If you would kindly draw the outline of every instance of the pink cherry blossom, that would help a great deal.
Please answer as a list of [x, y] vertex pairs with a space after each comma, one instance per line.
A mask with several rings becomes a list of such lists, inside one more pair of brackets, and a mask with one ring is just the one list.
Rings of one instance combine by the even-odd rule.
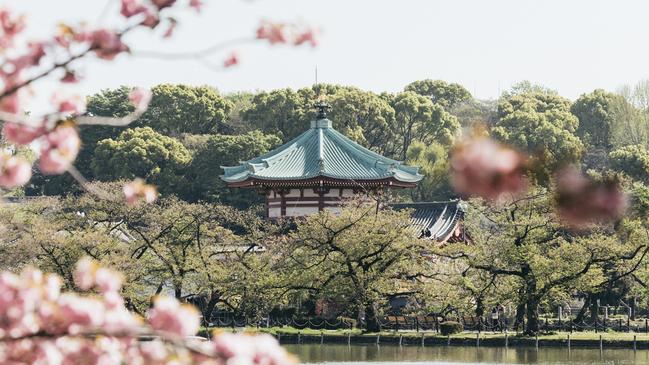
[[505, 193], [518, 194], [525, 190], [526, 186], [525, 171], [525, 158], [519, 153], [488, 138], [479, 138], [466, 142], [455, 148], [451, 160], [451, 182], [456, 192], [464, 196], [477, 196], [492, 200], [497, 199]]
[[64, 75], [60, 80], [63, 83], [75, 83], [79, 82], [79, 77], [77, 73], [73, 71], [67, 69]]
[[239, 57], [237, 53], [236, 52], [232, 52], [229, 57], [224, 60], [224, 67], [231, 67], [238, 64], [239, 62]]
[[18, 114], [21, 110], [21, 102], [19, 92], [15, 92], [11, 94], [4, 97], [0, 100], [0, 109], [1, 111], [13, 114]]
[[51, 132], [46, 135], [41, 149], [40, 162], [39, 166], [41, 171], [45, 174], [60, 174], [66, 171], [71, 165], [76, 158], [79, 150], [81, 141], [75, 128], [71, 126], [63, 125], [57, 127]]
[[316, 36], [316, 31], [312, 29], [307, 29], [298, 35], [294, 41], [294, 45], [298, 46], [303, 44], [305, 43], [309, 43], [312, 47], [316, 47], [318, 45], [317, 34]]
[[585, 228], [593, 224], [613, 222], [621, 218], [624, 214], [628, 206], [628, 197], [621, 189], [618, 182], [614, 179], [605, 179], [601, 181], [596, 181], [585, 176], [574, 166], [570, 166], [563, 169], [557, 174], [556, 189], [556, 199], [559, 216], [565, 224], [574, 229]]
[[98, 57], [107, 60], [112, 60], [119, 54], [128, 51], [128, 47], [123, 43], [119, 34], [114, 31], [106, 29], [100, 29], [91, 33], [91, 47], [94, 48]]
[[142, 88], [134, 88], [129, 95], [129, 101], [134, 105], [136, 109], [141, 111], [146, 110], [151, 99], [152, 95], [150, 91], [146, 89]]
[[86, 109], [85, 100], [79, 96], [65, 96], [58, 93], [53, 96], [53, 102], [57, 107], [58, 112], [63, 113], [78, 115], [83, 113]]
[[163, 36], [163, 38], [168, 38], [172, 37], [175, 30], [177, 26], [178, 22], [173, 18], [169, 18], [169, 23], [167, 29], [164, 33]]
[[166, 296], [159, 296], [155, 298], [153, 307], [150, 311], [148, 321], [152, 328], [156, 330], [161, 331], [170, 335], [182, 337], [192, 336], [196, 334], [199, 328], [200, 324], [199, 312], [192, 306], [180, 303], [174, 298]]
[[157, 198], [157, 190], [153, 185], [145, 184], [144, 180], [140, 179], [136, 179], [133, 181], [128, 183], [123, 186], [123, 191], [127, 205], [133, 205], [137, 204], [141, 200], [149, 204], [153, 203]]
[[3, 7], [0, 11], [0, 27], [2, 31], [0, 34], [0, 49], [4, 49], [13, 45], [15, 36], [24, 30], [26, 25], [24, 16], [16, 16], [9, 10]]
[[94, 281], [97, 288], [101, 293], [117, 292], [121, 289], [122, 285], [122, 276], [118, 273], [114, 271], [104, 268], [100, 268], [96, 270], [95, 275]]
[[105, 311], [105, 306], [100, 300], [86, 297], [82, 297], [72, 294], [67, 293], [62, 295], [57, 302], [58, 306], [58, 318], [52, 322], [59, 324], [67, 333], [77, 334], [84, 330], [93, 329], [103, 324]]
[[152, 3], [160, 9], [162, 9], [166, 7], [170, 7], [172, 5], [177, 1], [175, 0], [152, 0]]
[[271, 44], [286, 43], [288, 40], [288, 36], [286, 33], [286, 25], [279, 23], [274, 23], [267, 21], [263, 21], [257, 30], [257, 39], [263, 39], [268, 40]]
[[202, 0], [190, 0], [189, 5], [189, 6], [193, 8], [198, 12], [200, 12], [202, 8], [203, 4], [204, 5]]
[[129, 18], [136, 15], [143, 13], [147, 11], [147, 6], [140, 0], [121, 0], [121, 8], [120, 13], [125, 17]]
[[77, 262], [73, 277], [76, 286], [83, 290], [88, 290], [92, 288], [95, 284], [95, 274], [99, 266], [97, 262], [89, 257], [84, 257]]
[[9, 189], [24, 185], [30, 180], [32, 173], [31, 164], [22, 158], [5, 155], [0, 157], [0, 186]]
[[45, 133], [45, 128], [42, 126], [38, 127], [34, 127], [26, 125], [9, 122], [5, 122], [2, 131], [3, 135], [7, 141], [24, 145], [31, 143], [35, 139], [41, 136]]

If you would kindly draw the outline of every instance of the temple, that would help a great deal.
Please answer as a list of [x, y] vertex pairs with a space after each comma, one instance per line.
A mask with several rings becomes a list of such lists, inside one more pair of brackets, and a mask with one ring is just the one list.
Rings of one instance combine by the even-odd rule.
[[[320, 102], [316, 104], [318, 110], [317, 119], [311, 122], [311, 128], [287, 143], [263, 155], [241, 163], [237, 166], [221, 166], [225, 173], [220, 177], [232, 188], [255, 188], [266, 197], [266, 214], [268, 218], [300, 217], [326, 210], [338, 212], [344, 199], [360, 195], [365, 197], [369, 193], [379, 193], [389, 189], [414, 188], [423, 177], [416, 167], [406, 166], [402, 162], [390, 159], [374, 152], [358, 144], [334, 129], [331, 120], [327, 119], [328, 104]], [[463, 211], [457, 202], [433, 203], [395, 204], [394, 209], [413, 209], [413, 228], [419, 232], [421, 237], [444, 241], [457, 234], [458, 223]]]

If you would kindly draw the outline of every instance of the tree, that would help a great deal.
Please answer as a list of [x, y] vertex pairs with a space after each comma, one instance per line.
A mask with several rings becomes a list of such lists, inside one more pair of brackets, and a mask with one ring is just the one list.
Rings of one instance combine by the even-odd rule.
[[328, 114], [328, 118], [333, 121], [333, 126], [357, 142], [380, 153], [391, 154], [394, 150], [390, 127], [394, 118], [394, 111], [386, 101], [375, 93], [364, 91], [354, 87], [324, 84], [320, 84], [307, 88], [303, 88], [296, 91], [288, 88], [259, 93], [254, 96], [249, 108], [243, 110], [241, 114], [244, 120], [248, 121], [251, 129], [258, 129], [265, 133], [279, 135], [285, 143], [300, 134], [310, 127], [310, 122], [315, 119], [316, 115], [314, 104], [319, 97], [324, 97], [331, 106], [331, 110]]
[[152, 88], [152, 98], [147, 110], [138, 121], [136, 126], [147, 126], [162, 134], [175, 137], [183, 133], [200, 134], [219, 133], [226, 125], [225, 121], [233, 106], [232, 102], [221, 96], [215, 88], [207, 86], [198, 87], [185, 85], [162, 84]]
[[395, 118], [394, 127], [396, 136], [401, 136], [401, 140], [399, 144], [401, 150], [399, 152], [401, 159], [405, 159], [409, 147], [413, 140], [417, 140], [426, 143], [436, 142], [445, 145], [450, 145], [458, 135], [460, 131], [460, 125], [456, 118], [448, 113], [441, 107], [432, 103], [428, 98], [419, 95], [413, 92], [407, 91], [398, 94], [392, 99], [391, 104], [395, 111]]
[[347, 87], [324, 85], [314, 87], [316, 93], [324, 93], [332, 108], [328, 116], [333, 122], [333, 126], [360, 144], [381, 154], [392, 156], [398, 150], [400, 142], [396, 137], [391, 127], [394, 122], [395, 112], [389, 103], [378, 95], [372, 92], [364, 91], [355, 87]]
[[250, 106], [241, 112], [242, 118], [250, 124], [249, 130], [258, 129], [265, 133], [280, 135], [284, 143], [300, 134], [309, 127], [309, 120], [316, 116], [312, 106], [314, 98], [308, 99], [301, 93], [287, 88], [275, 90], [268, 92], [261, 92], [254, 95]]
[[397, 212], [389, 210], [376, 210], [375, 206], [359, 205], [351, 205], [342, 209], [340, 214], [324, 211], [308, 217], [304, 221], [298, 222], [297, 230], [291, 237], [287, 254], [292, 265], [293, 276], [286, 277], [289, 285], [295, 289], [305, 289], [317, 294], [324, 298], [345, 296], [348, 308], [354, 308], [359, 326], [364, 320], [367, 331], [375, 331], [379, 330], [378, 323], [379, 307], [389, 295], [405, 290], [409, 287], [407, 279], [414, 277], [424, 260], [422, 253], [424, 249], [423, 242], [415, 238], [408, 229], [408, 212]]
[[410, 91], [429, 98], [434, 104], [438, 104], [447, 109], [451, 108], [464, 101], [468, 101], [472, 98], [471, 93], [462, 86], [456, 83], [448, 83], [442, 80], [425, 79], [423, 80], [415, 81], [405, 86], [404, 91]]
[[528, 80], [524, 80], [519, 82], [512, 85], [509, 91], [505, 91], [501, 96], [502, 99], [507, 99], [513, 96], [523, 94], [536, 93], [548, 95], [558, 95], [558, 92], [541, 84], [535, 83]]
[[96, 178], [106, 181], [110, 181], [140, 177], [160, 186], [160, 191], [164, 193], [183, 193], [188, 183], [184, 175], [191, 161], [191, 155], [181, 143], [174, 139], [156, 132], [149, 127], [124, 130], [117, 139], [107, 139], [99, 142], [92, 160], [92, 167]]
[[599, 229], [579, 235], [574, 235], [563, 229], [551, 210], [552, 196], [541, 187], [522, 197], [510, 199], [497, 207], [491, 207], [479, 201], [472, 201], [466, 216], [466, 229], [471, 232], [472, 244], [452, 243], [437, 250], [440, 256], [462, 261], [469, 269], [486, 272], [497, 280], [508, 280], [511, 286], [509, 296], [517, 306], [517, 323], [522, 324], [526, 319], [525, 332], [531, 335], [539, 330], [539, 318], [538, 307], [546, 301], [568, 295], [576, 290], [589, 291], [601, 285], [608, 280], [602, 273], [603, 267], [628, 264], [632, 267], [643, 258], [649, 248], [645, 239], [639, 239], [638, 235], [618, 234]]
[[649, 150], [645, 147], [641, 145], [631, 145], [612, 151], [609, 155], [612, 168], [616, 170], [624, 173], [633, 178], [646, 183], [649, 182]]
[[[202, 139], [193, 145], [193, 158], [188, 170], [188, 180], [190, 184], [190, 190], [185, 197], [192, 201], [203, 200], [216, 202], [217, 201], [241, 207], [248, 207], [254, 202], [260, 202], [257, 192], [253, 190], [237, 189], [229, 189], [219, 177], [222, 173], [221, 166], [232, 166], [239, 163], [264, 154], [280, 144], [281, 140], [277, 136], [264, 134], [259, 131], [253, 131], [245, 134], [235, 135], [225, 135], [193, 136], [194, 140]], [[188, 141], [190, 137], [186, 136], [184, 141]]]
[[453, 193], [448, 176], [449, 161], [448, 156], [448, 150], [443, 146], [437, 143], [426, 144], [415, 140], [410, 146], [406, 158], [406, 164], [414, 166], [418, 166], [420, 173], [424, 176], [423, 180], [419, 182], [416, 188], [411, 192], [414, 201], [441, 201], [446, 200], [452, 197]]
[[603, 149], [607, 151], [612, 147], [612, 134], [617, 122], [617, 115], [616, 111], [622, 103], [627, 103], [621, 96], [607, 92], [601, 89], [598, 89], [589, 94], [584, 94], [579, 97], [571, 107], [571, 111], [579, 120], [579, 125], [576, 131], [576, 135], [586, 144], [591, 148], [596, 148]]
[[536, 168], [537, 176], [541, 181], [547, 181], [550, 172], [567, 163], [578, 161], [581, 156], [583, 148], [582, 142], [574, 134], [578, 127], [579, 121], [570, 111], [570, 101], [553, 94], [531, 93], [523, 93], [501, 100], [498, 106], [498, 121], [491, 131], [495, 138], [520, 149], [525, 152], [533, 155], [533, 161], [537, 164]]

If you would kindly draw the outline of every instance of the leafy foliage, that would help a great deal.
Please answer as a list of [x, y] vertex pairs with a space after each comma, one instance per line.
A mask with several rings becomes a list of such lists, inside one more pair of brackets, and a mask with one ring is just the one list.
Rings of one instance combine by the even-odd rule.
[[500, 101], [498, 108], [498, 121], [491, 131], [493, 136], [506, 143], [514, 146], [532, 155], [537, 163], [539, 176], [542, 181], [546, 180], [550, 172], [567, 163], [579, 161], [583, 150], [583, 144], [575, 134], [580, 121], [570, 111], [570, 101], [553, 94], [531, 93], [522, 93]]
[[98, 143], [92, 162], [93, 173], [98, 179], [107, 180], [132, 179], [136, 177], [142, 177], [161, 187], [161, 192], [182, 192], [187, 183], [184, 174], [191, 161], [191, 155], [181, 143], [174, 139], [158, 133], [149, 127], [128, 129], [121, 133], [117, 139], [107, 139]]

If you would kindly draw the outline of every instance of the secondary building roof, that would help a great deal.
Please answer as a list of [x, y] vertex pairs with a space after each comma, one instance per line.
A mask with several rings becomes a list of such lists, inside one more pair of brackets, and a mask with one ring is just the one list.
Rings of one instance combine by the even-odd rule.
[[464, 240], [464, 233], [460, 228], [460, 222], [464, 215], [465, 209], [460, 201], [454, 200], [455, 201], [439, 202], [405, 203], [401, 204], [389, 204], [393, 209], [398, 210], [408, 209], [412, 210], [409, 228], [417, 235], [421, 238], [431, 239], [440, 242], [459, 240]]
[[418, 173], [418, 168], [406, 166], [400, 162], [380, 155], [356, 143], [334, 129], [330, 120], [323, 117], [311, 122], [311, 128], [287, 143], [263, 155], [244, 162], [237, 166], [230, 167], [222, 166], [225, 172], [221, 178], [231, 186], [240, 187], [259, 185], [278, 185], [282, 186], [303, 185], [334, 184], [338, 186], [371, 185], [390, 185], [404, 187], [412, 187], [424, 177]]

